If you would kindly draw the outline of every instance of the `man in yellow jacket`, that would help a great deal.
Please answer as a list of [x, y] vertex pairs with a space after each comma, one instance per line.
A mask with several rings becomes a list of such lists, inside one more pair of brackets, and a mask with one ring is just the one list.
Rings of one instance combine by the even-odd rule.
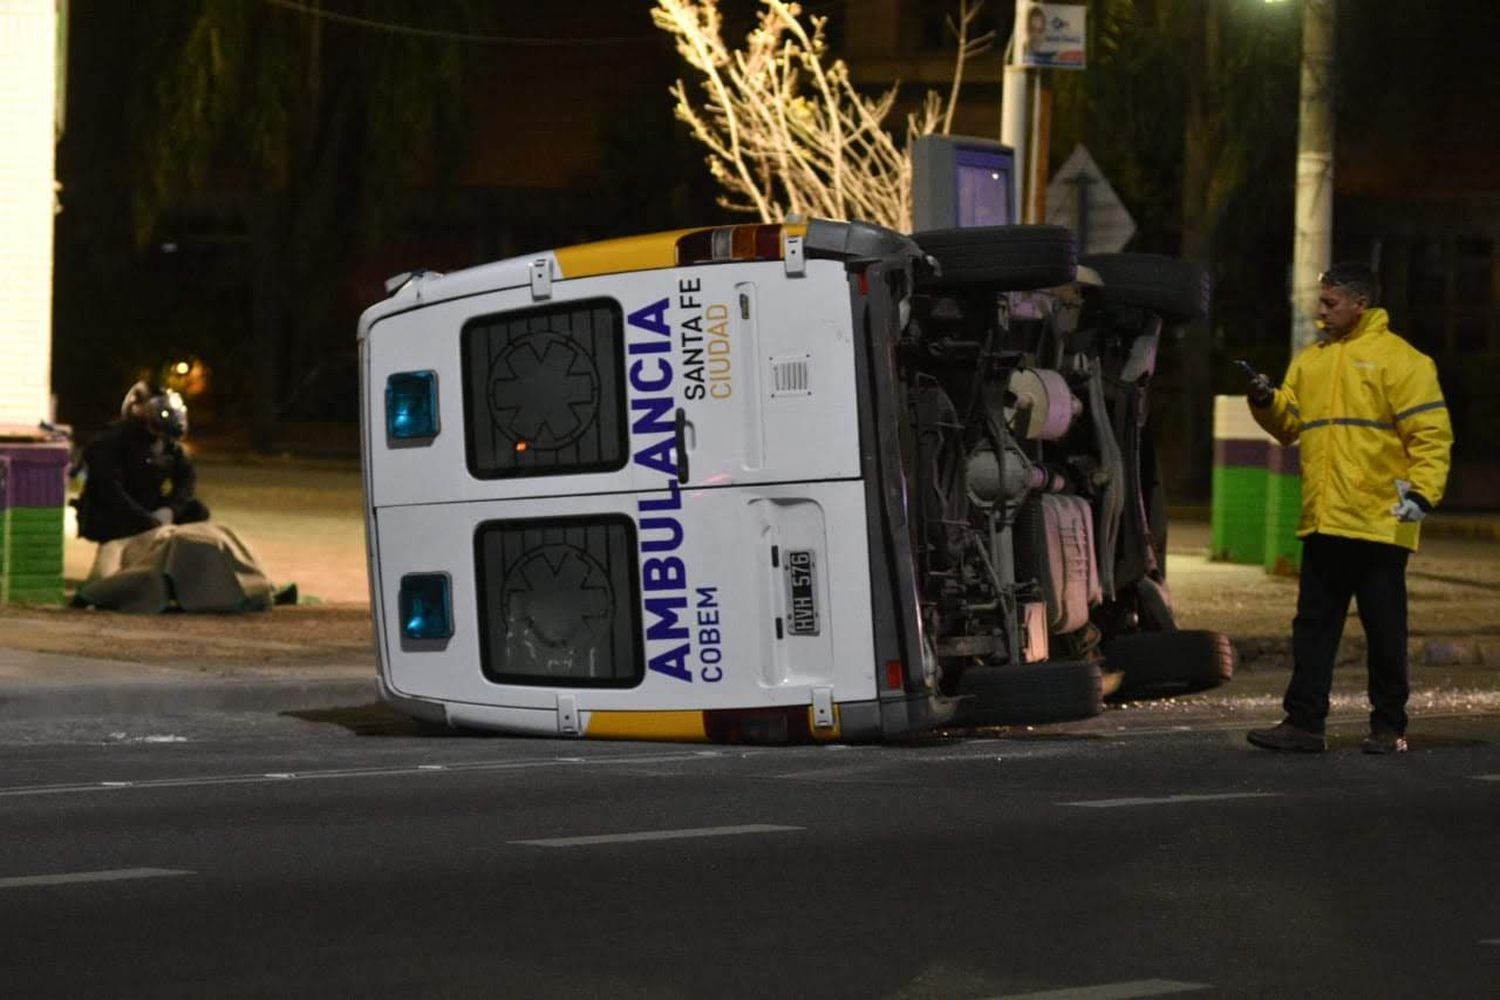
[[1322, 339], [1293, 358], [1281, 388], [1273, 389], [1263, 375], [1252, 378], [1248, 401], [1256, 421], [1284, 445], [1301, 444], [1302, 504], [1298, 533], [1304, 544], [1297, 610], [1293, 625], [1294, 671], [1283, 701], [1285, 720], [1273, 728], [1250, 731], [1249, 742], [1271, 750], [1317, 752], [1326, 749], [1325, 728], [1334, 663], [1352, 595], [1367, 637], [1370, 733], [1361, 746], [1368, 753], [1405, 752], [1408, 696], [1406, 563], [1418, 546], [1419, 522], [1443, 499], [1453, 432], [1433, 362], [1389, 329], [1386, 310], [1374, 307], [1375, 279], [1368, 266], [1339, 263], [1323, 274], [1318, 307]]

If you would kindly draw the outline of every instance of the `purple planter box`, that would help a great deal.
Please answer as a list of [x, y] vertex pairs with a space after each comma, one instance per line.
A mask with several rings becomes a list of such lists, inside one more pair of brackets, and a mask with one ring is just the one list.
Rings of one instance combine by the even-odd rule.
[[7, 508], [30, 507], [63, 507], [67, 498], [67, 471], [70, 460], [70, 449], [66, 443], [0, 443], [0, 455], [8, 459], [9, 469], [7, 494], [4, 503]]
[[10, 458], [0, 453], [0, 513], [10, 508], [9, 489]]

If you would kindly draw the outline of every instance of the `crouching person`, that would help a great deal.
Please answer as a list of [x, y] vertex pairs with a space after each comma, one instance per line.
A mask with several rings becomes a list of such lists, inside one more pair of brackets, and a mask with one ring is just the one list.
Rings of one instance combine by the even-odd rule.
[[161, 389], [142, 381], [132, 386], [122, 402], [120, 418], [89, 442], [82, 453], [87, 475], [77, 506], [80, 537], [104, 543], [170, 524], [184, 524], [209, 520], [209, 509], [195, 496], [196, 472], [181, 443], [187, 432], [187, 408], [178, 392]]
[[74, 598], [74, 604], [135, 613], [174, 611], [235, 612], [264, 611], [276, 604], [297, 603], [295, 584], [276, 591], [247, 544], [230, 528], [209, 520], [209, 508], [195, 496], [196, 472], [181, 444], [187, 430], [187, 409], [178, 393], [138, 381], [126, 395], [119, 417], [85, 447], [82, 458], [88, 474], [77, 505], [80, 536], [100, 543], [92, 569]]

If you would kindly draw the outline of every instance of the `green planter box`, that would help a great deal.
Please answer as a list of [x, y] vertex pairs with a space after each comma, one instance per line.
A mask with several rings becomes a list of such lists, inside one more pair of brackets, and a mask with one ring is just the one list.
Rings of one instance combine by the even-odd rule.
[[65, 521], [63, 507], [32, 507], [18, 506], [10, 508], [13, 536], [31, 535], [44, 536], [54, 535], [61, 540], [63, 534]]
[[4, 508], [0, 508], [0, 604], [7, 600], [9, 569], [9, 545], [10, 511]]
[[61, 533], [50, 533], [42, 534], [10, 533], [8, 550], [11, 554], [12, 559], [54, 556], [61, 556], [64, 550], [64, 540]]
[[1211, 558], [1218, 561], [1258, 564], [1264, 560], [1266, 535], [1265, 521], [1268, 474], [1264, 468], [1226, 467], [1216, 464], [1212, 472], [1213, 504], [1211, 514]]
[[64, 602], [64, 510], [60, 507], [21, 507], [12, 507], [5, 512], [8, 530], [0, 566], [0, 600], [19, 603], [43, 603], [56, 604]]
[[1210, 559], [1246, 564], [1261, 564], [1265, 557], [1267, 477], [1267, 460], [1273, 440], [1255, 421], [1243, 396], [1215, 396], [1214, 401]]
[[64, 582], [61, 570], [57, 572], [29, 573], [13, 573], [9, 575], [7, 600], [12, 603], [43, 603], [58, 604], [64, 601]]
[[65, 603], [66, 596], [63, 584], [59, 581], [57, 584], [36, 588], [10, 587], [6, 597], [7, 603], [47, 604], [56, 605]]
[[10, 456], [0, 454], [0, 603], [5, 603], [8, 594], [10, 510], [11, 503], [10, 476]]
[[1301, 508], [1301, 489], [1300, 456], [1298, 447], [1276, 447], [1271, 450], [1267, 482], [1264, 554], [1263, 565], [1268, 572], [1284, 575], [1295, 575], [1300, 572], [1302, 545], [1296, 534]]

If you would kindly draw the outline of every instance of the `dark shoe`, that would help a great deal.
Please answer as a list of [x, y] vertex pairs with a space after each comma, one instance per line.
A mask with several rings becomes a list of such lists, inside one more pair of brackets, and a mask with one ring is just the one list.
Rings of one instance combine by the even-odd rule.
[[1325, 735], [1301, 729], [1284, 721], [1274, 727], [1249, 731], [1247, 735], [1248, 741], [1255, 746], [1270, 750], [1314, 753], [1325, 751], [1327, 746]]
[[298, 586], [293, 581], [273, 593], [273, 605], [280, 606], [297, 605], [299, 597]]
[[1362, 741], [1361, 748], [1364, 753], [1371, 754], [1386, 754], [1407, 752], [1409, 748], [1407, 738], [1403, 735], [1388, 731], [1374, 731]]

